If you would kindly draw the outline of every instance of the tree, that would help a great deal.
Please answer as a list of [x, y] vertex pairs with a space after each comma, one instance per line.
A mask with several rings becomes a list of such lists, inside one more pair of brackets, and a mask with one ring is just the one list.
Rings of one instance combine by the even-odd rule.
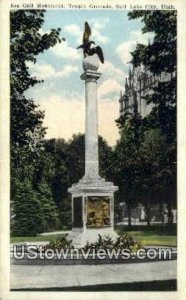
[[99, 136], [98, 141], [98, 146], [99, 162], [99, 166], [100, 176], [104, 178], [109, 181], [114, 181], [113, 171], [114, 159], [114, 153], [112, 149], [113, 148], [109, 146], [106, 140], [103, 139], [103, 137]]
[[[144, 203], [146, 208], [148, 225], [150, 222], [150, 207], [152, 203], [157, 203], [166, 202], [168, 205], [170, 218], [172, 206], [176, 203], [176, 79], [176, 73], [177, 69], [176, 64], [176, 11], [155, 11], [133, 11], [128, 13], [129, 19], [133, 19], [140, 18], [144, 25], [141, 33], [153, 32], [154, 36], [153, 41], [147, 45], [138, 44], [136, 48], [132, 53], [132, 58], [131, 62], [134, 68], [142, 64], [148, 70], [158, 79], [153, 89], [153, 93], [150, 93], [144, 97], [147, 103], [154, 103], [153, 108], [149, 115], [142, 119], [136, 114], [132, 115], [126, 115], [116, 120], [117, 124], [120, 128], [121, 136], [119, 143], [116, 148], [116, 152], [119, 151], [120, 155], [119, 159], [126, 159], [130, 162], [135, 160], [133, 153], [136, 155], [136, 169], [131, 165], [128, 173], [127, 163], [122, 162], [119, 166], [121, 178], [119, 180], [120, 191], [126, 189], [128, 181], [128, 189], [132, 196], [132, 192], [134, 185], [134, 181], [138, 192], [138, 200]], [[159, 80], [163, 75], [167, 75], [165, 80]], [[129, 137], [132, 144], [126, 142]], [[131, 147], [131, 154], [127, 156], [127, 154]], [[134, 129], [132, 123], [137, 125]], [[130, 197], [125, 195], [127, 201]], [[133, 136], [134, 132], [136, 136], [134, 140]], [[133, 144], [135, 151], [132, 151]], [[134, 195], [135, 200], [137, 195]]]
[[25, 98], [24, 92], [29, 88], [40, 82], [29, 74], [29, 70], [27, 64], [29, 62], [35, 63], [37, 55], [53, 46], [58, 42], [62, 42], [59, 37], [60, 29], [52, 29], [51, 32], [42, 35], [39, 31], [44, 21], [44, 10], [13, 10], [10, 15], [11, 32], [10, 41], [10, 64], [11, 72], [10, 76], [11, 92], [11, 156], [14, 167], [24, 166], [25, 162], [22, 156], [24, 151], [24, 157], [29, 160], [28, 163], [32, 162], [36, 155], [40, 146], [45, 133], [45, 128], [42, 127], [42, 121], [44, 117], [44, 113], [38, 109], [38, 106], [34, 104], [33, 100]]
[[58, 224], [59, 220], [58, 219], [58, 214], [57, 207], [52, 196], [52, 193], [50, 188], [48, 184], [44, 181], [40, 182], [39, 183], [37, 189], [39, 197], [39, 201], [42, 218], [41, 227], [40, 231], [51, 231], [55, 229]]
[[162, 196], [165, 189], [165, 182], [164, 178], [166, 170], [166, 155], [167, 147], [166, 138], [164, 137], [159, 129], [150, 129], [145, 131], [141, 141], [138, 153], [140, 164], [140, 176], [138, 177], [139, 193], [140, 197], [139, 198], [140, 202], [144, 204], [146, 210], [146, 214], [147, 224], [150, 225], [151, 215], [151, 208], [153, 204], [157, 204], [161, 206], [162, 202]]
[[12, 225], [12, 233], [17, 236], [33, 236], [37, 234], [38, 233], [42, 232], [42, 216], [40, 202], [39, 195], [33, 188], [31, 184], [28, 180], [21, 182], [17, 180], [14, 184], [14, 192], [12, 196], [13, 205], [13, 209], [15, 216]]
[[141, 33], [153, 32], [154, 34], [153, 42], [148, 44], [147, 46], [139, 44], [132, 54], [132, 63], [134, 67], [142, 64], [154, 74], [160, 78], [162, 76], [166, 74], [167, 75], [167, 79], [163, 81], [159, 81], [153, 88], [153, 93], [146, 96], [145, 98], [147, 103], [154, 103], [155, 105], [150, 114], [144, 120], [149, 127], [160, 128], [169, 143], [175, 143], [176, 137], [176, 93], [177, 71], [177, 53], [176, 49], [177, 43], [177, 11], [155, 11], [135, 11], [129, 12], [129, 19], [133, 19], [140, 18], [144, 25]]
[[62, 227], [66, 229], [66, 228], [71, 229], [72, 227], [72, 213], [71, 198], [69, 194], [66, 198], [63, 198], [60, 204], [59, 211], [59, 217]]
[[138, 65], [141, 63], [145, 65], [154, 75], [159, 76], [166, 74], [168, 79], [164, 81], [159, 81], [157, 85], [153, 88], [154, 90], [152, 94], [145, 97], [147, 103], [154, 103], [154, 107], [149, 115], [144, 118], [143, 125], [147, 129], [153, 128], [154, 129], [159, 129], [166, 142], [166, 147], [165, 151], [166, 155], [164, 163], [162, 160], [162, 172], [164, 175], [162, 179], [164, 183], [164, 198], [168, 204], [169, 210], [169, 217], [171, 214], [171, 209], [172, 205], [175, 205], [176, 199], [176, 117], [176, 104], [177, 82], [177, 11], [134, 11], [129, 13], [129, 18], [131, 19], [140, 18], [144, 24], [142, 31], [143, 33], [148, 32], [154, 32], [154, 38], [152, 43], [147, 46], [139, 45], [132, 54], [132, 62], [134, 66]]
[[151, 208], [154, 204], [159, 205], [161, 209], [163, 202], [168, 204], [169, 212], [169, 217], [171, 217], [171, 211], [172, 205], [176, 203], [170, 195], [169, 191], [173, 191], [175, 188], [172, 181], [172, 170], [170, 170], [170, 159], [168, 153], [169, 149], [167, 145], [166, 138], [159, 129], [147, 129], [141, 126], [139, 127], [134, 126], [133, 119], [126, 121], [121, 133], [121, 137], [116, 146], [115, 151], [115, 167], [114, 171], [115, 173], [116, 183], [119, 187], [119, 197], [121, 202], [125, 202], [127, 206], [128, 216], [128, 225], [131, 226], [131, 209], [140, 203], [142, 203], [145, 207], [147, 224], [150, 225], [151, 217]]
[[138, 187], [140, 171], [139, 167], [140, 165], [140, 161], [138, 153], [139, 145], [139, 139], [137, 138], [138, 134], [138, 128], [137, 123], [135, 123], [133, 119], [128, 119], [120, 133], [122, 134], [115, 148], [115, 161], [114, 172], [116, 180], [116, 183], [119, 187], [120, 201], [125, 202], [127, 206], [128, 216], [128, 225], [131, 226], [131, 209], [137, 204], [138, 198], [138, 193], [139, 187]]
[[[22, 235], [31, 235], [41, 231], [43, 227], [46, 228], [46, 219], [44, 219], [44, 210], [48, 209], [47, 218], [51, 225], [55, 212], [54, 204], [49, 191], [49, 187], [45, 186], [45, 193], [43, 190], [43, 184], [41, 184], [40, 191], [34, 181], [35, 169], [39, 158], [43, 150], [43, 140], [46, 128], [43, 128], [42, 123], [44, 116], [44, 112], [40, 111], [39, 108], [32, 99], [28, 99], [24, 96], [27, 89], [41, 82], [29, 74], [27, 63], [30, 62], [36, 63], [36, 59], [37, 55], [53, 46], [58, 42], [61, 42], [60, 33], [60, 29], [52, 29], [50, 33], [42, 34], [39, 31], [44, 21], [44, 10], [12, 10], [10, 16], [11, 31], [10, 36], [10, 64], [11, 72], [10, 76], [11, 98], [11, 197], [13, 202], [15, 217], [13, 229], [15, 234]], [[41, 201], [45, 199], [45, 204], [41, 210]], [[51, 213], [48, 212], [51, 208]]]
[[12, 226], [12, 231], [14, 235], [21, 236], [32, 236], [44, 231], [49, 231], [54, 230], [58, 221], [58, 215], [57, 208], [54, 201], [52, 197], [51, 191], [48, 185], [44, 182], [39, 183], [37, 189], [34, 189], [30, 181], [26, 179], [21, 183], [18, 179], [14, 184], [14, 192], [12, 196], [13, 204], [13, 208], [15, 216]]
[[[34, 185], [37, 190], [42, 181], [45, 180], [48, 186], [51, 187], [52, 195], [56, 205], [59, 216], [61, 226], [70, 228], [71, 222], [71, 200], [69, 192], [68, 194], [68, 189], [72, 184], [77, 183], [84, 176], [85, 170], [85, 140], [83, 134], [73, 135], [72, 139], [67, 142], [62, 139], [52, 139], [44, 141], [44, 148], [42, 154], [37, 161], [34, 172]], [[99, 136], [99, 153], [100, 175], [104, 177], [105, 179], [110, 180], [112, 176], [113, 152], [111, 148], [103, 138]]]
[[[156, 10], [146, 11], [145, 10], [141, 11], [133, 11], [128, 13], [129, 19], [133, 19], [140, 18], [144, 26], [141, 33], [154, 32], [155, 35], [152, 44], [147, 46], [141, 45], [133, 52], [133, 59], [136, 59], [137, 63], [143, 62], [143, 64], [149, 67], [153, 73], [159, 74], [163, 71], [170, 73], [176, 72], [176, 42], [177, 28], [176, 24], [177, 20], [177, 12], [175, 11]], [[134, 60], [131, 62], [134, 63]]]
[[[69, 197], [67, 190], [69, 186], [69, 172], [67, 168], [67, 156], [68, 158], [67, 143], [62, 139], [52, 139], [48, 140], [45, 140], [43, 144], [43, 150], [40, 155], [35, 166], [33, 180], [34, 188], [40, 191], [42, 189], [43, 198], [42, 202], [46, 205], [46, 214], [48, 214], [50, 206], [48, 202], [45, 203], [46, 194], [45, 196], [45, 187], [46, 185], [46, 190], [51, 202], [51, 197], [53, 200], [52, 204], [53, 210], [54, 217], [57, 210], [57, 218], [53, 218], [53, 228], [60, 228], [67, 225], [67, 219], [71, 220], [70, 216], [71, 212], [70, 205], [70, 198], [69, 201], [69, 206], [66, 199]], [[47, 221], [45, 224], [52, 223]], [[69, 212], [67, 213], [68, 208], [69, 208]]]
[[[67, 168], [69, 171], [69, 185], [73, 185], [71, 184], [76, 183], [84, 176], [85, 168], [85, 136], [82, 134], [76, 134], [78, 135], [73, 135], [72, 139], [68, 141], [66, 150], [67, 164]], [[111, 177], [110, 172], [112, 164], [112, 150], [110, 146], [108, 146], [108, 144], [100, 135], [98, 138], [98, 143], [99, 163], [99, 167], [100, 175], [108, 179]]]
[[85, 136], [82, 134], [78, 134], [76, 135], [74, 134], [71, 140], [68, 141], [66, 150], [67, 160], [66, 158], [67, 167], [69, 174], [69, 185], [70, 187], [73, 183], [77, 183], [83, 176], [85, 171]]

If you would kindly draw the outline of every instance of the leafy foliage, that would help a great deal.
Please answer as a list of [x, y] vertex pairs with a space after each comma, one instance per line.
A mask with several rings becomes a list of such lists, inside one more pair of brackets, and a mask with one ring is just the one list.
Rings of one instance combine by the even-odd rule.
[[40, 203], [39, 194], [35, 191], [30, 183], [30, 182], [25, 180], [24, 182], [17, 181], [14, 185], [14, 193], [12, 198], [13, 202], [13, 207], [15, 216], [14, 220], [12, 224], [12, 233], [17, 236], [20, 236], [37, 235], [35, 234], [41, 232], [42, 220], [41, 204]]
[[10, 15], [11, 32], [10, 41], [10, 63], [11, 73], [10, 77], [11, 91], [11, 147], [12, 161], [16, 166], [21, 163], [21, 153], [23, 149], [31, 154], [36, 153], [38, 149], [41, 145], [41, 141], [45, 133], [45, 128], [42, 128], [42, 122], [44, 115], [44, 113], [38, 109], [38, 106], [34, 104], [33, 100], [25, 98], [24, 92], [29, 88], [40, 82], [36, 78], [31, 76], [26, 62], [36, 62], [36, 56], [62, 40], [59, 37], [60, 29], [52, 29], [50, 33], [44, 34], [42, 35], [39, 31], [44, 21], [44, 10], [13, 10]]
[[92, 243], [87, 242], [87, 243], [84, 247], [85, 251], [87, 251], [89, 249], [95, 249], [95, 252], [101, 249], [107, 250], [108, 249], [112, 250], [113, 249], [117, 250], [120, 249], [128, 249], [131, 251], [139, 249], [141, 246], [139, 242], [134, 240], [132, 237], [126, 234], [122, 234], [117, 237], [114, 241], [111, 237], [107, 236], [104, 237], [99, 234], [98, 240], [96, 242]]
[[[133, 57], [138, 64], [142, 62], [146, 66], [155, 74], [159, 74], [163, 71], [170, 73], [176, 72], [176, 51], [177, 41], [176, 37], [177, 33], [177, 11], [172, 11], [154, 10], [148, 11], [133, 11], [128, 13], [129, 19], [133, 19], [140, 18], [144, 26], [141, 33], [153, 32], [155, 34], [152, 45], [145, 46], [140, 44], [137, 48], [133, 53]], [[131, 62], [134, 63], [134, 61]]]
[[[52, 193], [59, 211], [60, 219], [64, 227], [65, 226], [70, 227], [71, 223], [71, 201], [68, 193], [68, 189], [72, 184], [76, 183], [83, 177], [85, 168], [85, 144], [84, 135], [80, 134], [76, 134], [78, 135], [73, 135], [72, 139], [66, 142], [62, 139], [57, 139], [47, 140], [45, 144], [43, 156], [41, 157], [37, 167], [35, 181], [38, 182], [41, 178], [45, 178], [52, 189]], [[99, 152], [100, 174], [108, 179], [111, 173], [110, 168], [112, 164], [112, 150], [103, 138], [99, 136]]]
[[[79, 250], [83, 249], [84, 251], [93, 250], [95, 251], [95, 253], [100, 249], [108, 250], [106, 249], [112, 250], [112, 249], [116, 250], [121, 249], [119, 250], [126, 249], [133, 251], [138, 249], [142, 246], [141, 245], [138, 241], [136, 241], [130, 236], [126, 234], [122, 234], [117, 237], [115, 241], [109, 236], [103, 236], [99, 234], [97, 241], [91, 243], [87, 242], [85, 246], [81, 248], [79, 248]], [[71, 240], [68, 240], [66, 236], [62, 236], [64, 237], [58, 237], [56, 238], [47, 245], [43, 247], [43, 250], [50, 249], [59, 249], [57, 250], [64, 249], [74, 249], [74, 247]]]
[[12, 10], [10, 16], [11, 31], [10, 34], [10, 66], [11, 70], [10, 77], [11, 99], [11, 196], [14, 208], [15, 217], [12, 228], [13, 232], [19, 235], [33, 235], [44, 230], [53, 228], [57, 217], [56, 209], [49, 186], [45, 183], [40, 181], [40, 186], [34, 181], [38, 158], [43, 155], [43, 140], [46, 129], [42, 125], [44, 114], [34, 102], [33, 100], [25, 98], [25, 92], [31, 87], [40, 82], [37, 78], [30, 75], [27, 63], [30, 62], [35, 63], [37, 55], [43, 52], [62, 40], [59, 37], [60, 29], [53, 29], [48, 33], [41, 35], [40, 30], [44, 21], [44, 10]]
[[33, 236], [41, 232], [46, 231], [50, 231], [54, 229], [58, 223], [58, 217], [57, 208], [53, 200], [50, 188], [47, 184], [43, 182], [38, 184], [38, 188], [34, 188], [30, 181], [26, 179], [22, 182], [16, 179], [13, 185], [14, 189], [12, 195], [13, 209], [15, 217], [14, 217], [11, 228], [14, 235], [19, 236]]
[[132, 64], [134, 68], [142, 64], [146, 69], [151, 71], [153, 75], [159, 78], [166, 74], [168, 79], [164, 81], [158, 81], [153, 88], [153, 93], [147, 94], [144, 98], [148, 104], [153, 103], [153, 108], [149, 115], [142, 119], [137, 114], [121, 117], [116, 121], [121, 133], [120, 139], [116, 147], [116, 168], [115, 172], [118, 184], [120, 188], [120, 200], [124, 201], [128, 204], [129, 210], [128, 215], [130, 220], [130, 207], [136, 203], [140, 202], [145, 204], [148, 224], [150, 224], [150, 208], [153, 203], [157, 203], [161, 206], [163, 202], [168, 204], [169, 212], [176, 203], [176, 80], [176, 45], [177, 41], [176, 34], [176, 11], [155, 11], [133, 11], [128, 13], [129, 20], [140, 18], [144, 26], [141, 33], [152, 32], [154, 35], [153, 41], [147, 45], [138, 44], [136, 48], [132, 53]]
[[41, 225], [41, 231], [50, 231], [55, 230], [58, 220], [58, 216], [57, 207], [53, 199], [52, 195], [51, 190], [46, 182], [43, 181], [38, 184], [38, 188], [37, 188], [39, 196], [39, 201], [41, 209], [42, 220]]
[[138, 65], [142, 64], [156, 76], [161, 76], [166, 73], [169, 79], [164, 81], [159, 81], [158, 84], [153, 87], [153, 93], [149, 94], [145, 97], [147, 104], [154, 103], [155, 105], [150, 114], [145, 118], [150, 127], [157, 128], [161, 128], [162, 132], [167, 138], [170, 143], [174, 142], [176, 138], [176, 97], [177, 67], [177, 53], [176, 49], [177, 45], [177, 11], [134, 11], [129, 13], [129, 19], [133, 19], [140, 18], [144, 24], [142, 31], [144, 33], [149, 32], [153, 32], [154, 34], [153, 42], [147, 46], [139, 44], [136, 49], [132, 54], [133, 59], [132, 60], [134, 67]]
[[114, 171], [116, 184], [119, 186], [119, 194], [120, 202], [126, 201], [127, 206], [128, 210], [129, 226], [131, 223], [131, 208], [135, 206], [138, 202], [138, 194], [139, 188], [138, 183], [139, 185], [138, 179], [141, 174], [140, 169], [141, 164], [139, 155], [138, 151], [139, 147], [139, 129], [138, 120], [137, 122], [133, 119], [128, 119], [120, 133], [121, 135], [119, 140], [115, 148], [115, 163], [113, 171]]
[[74, 248], [72, 244], [72, 241], [67, 239], [66, 235], [65, 235], [61, 237], [60, 236], [55, 238], [54, 240], [50, 241], [51, 242], [47, 245], [43, 247], [43, 250], [45, 250], [49, 248], [50, 249], [59, 249], [57, 250], [64, 249], [72, 249]]

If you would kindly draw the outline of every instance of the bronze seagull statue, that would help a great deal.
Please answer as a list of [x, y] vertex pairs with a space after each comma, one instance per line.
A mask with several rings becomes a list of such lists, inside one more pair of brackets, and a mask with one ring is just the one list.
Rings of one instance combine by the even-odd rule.
[[91, 49], [91, 45], [94, 44], [95, 46], [95, 42], [89, 40], [91, 33], [91, 29], [88, 23], [89, 22], [85, 22], [83, 37], [83, 44], [77, 47], [77, 49], [78, 49], [82, 48], [83, 50], [84, 57], [89, 56], [93, 56], [91, 55], [97, 54], [101, 62], [104, 63], [104, 58], [102, 48], [100, 46], [92, 47]]

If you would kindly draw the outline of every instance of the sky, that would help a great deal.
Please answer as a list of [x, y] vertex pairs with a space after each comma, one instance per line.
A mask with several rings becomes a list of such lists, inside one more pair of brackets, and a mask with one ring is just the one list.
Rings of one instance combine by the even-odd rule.
[[45, 21], [41, 29], [41, 33], [45, 33], [49, 31], [53, 28], [61, 28], [61, 37], [65, 37], [65, 41], [38, 55], [36, 64], [28, 63], [28, 65], [31, 75], [35, 75], [39, 79], [43, 79], [44, 82], [36, 85], [28, 90], [26, 94], [34, 100], [38, 104], [40, 109], [45, 111], [45, 116], [43, 125], [48, 128], [46, 138], [63, 138], [67, 140], [71, 138], [73, 134], [85, 133], [85, 99], [84, 82], [79, 77], [83, 73], [82, 64], [83, 55], [81, 50], [76, 49], [82, 42], [82, 37], [84, 29], [84, 22], [88, 21], [92, 31], [91, 39], [95, 41], [97, 45], [102, 47], [105, 59], [105, 63], [100, 65], [99, 71], [103, 74], [98, 82], [98, 128], [99, 134], [107, 141], [110, 146], [114, 146], [119, 136], [118, 130], [115, 121], [119, 116], [119, 99], [120, 91], [124, 91], [124, 87], [125, 79], [129, 70], [131, 57], [130, 52], [135, 49], [137, 42], [147, 44], [149, 39], [149, 34], [142, 34], [141, 29], [143, 26], [142, 20], [128, 20], [127, 11], [109, 10], [48, 10], [45, 14]]

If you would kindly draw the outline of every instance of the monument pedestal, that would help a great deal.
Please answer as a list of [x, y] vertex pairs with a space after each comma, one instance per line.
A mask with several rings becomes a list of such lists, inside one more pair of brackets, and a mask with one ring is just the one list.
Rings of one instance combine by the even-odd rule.
[[80, 180], [79, 184], [75, 184], [68, 190], [72, 195], [72, 230], [68, 237], [72, 242], [75, 247], [79, 247], [84, 246], [87, 242], [91, 243], [97, 241], [100, 235], [104, 237], [105, 236], [109, 236], [116, 240], [117, 235], [114, 229], [114, 192], [118, 189], [110, 182], [106, 182], [101, 178], [98, 180], [92, 181], [88, 181], [85, 179]]
[[111, 182], [107, 182], [99, 176], [98, 149], [98, 120], [97, 97], [97, 81], [100, 77], [101, 73], [97, 72], [99, 65], [99, 60], [96, 54], [95, 55], [84, 58], [83, 65], [84, 72], [81, 76], [81, 79], [85, 81], [86, 118], [85, 127], [85, 176], [77, 183], [67, 190], [72, 194], [72, 230], [68, 237], [72, 242], [74, 246], [79, 247], [83, 246], [88, 242], [90, 243], [98, 240], [99, 234], [104, 237], [104, 236], [108, 235], [114, 239], [118, 236], [114, 231], [114, 192], [118, 189]]

